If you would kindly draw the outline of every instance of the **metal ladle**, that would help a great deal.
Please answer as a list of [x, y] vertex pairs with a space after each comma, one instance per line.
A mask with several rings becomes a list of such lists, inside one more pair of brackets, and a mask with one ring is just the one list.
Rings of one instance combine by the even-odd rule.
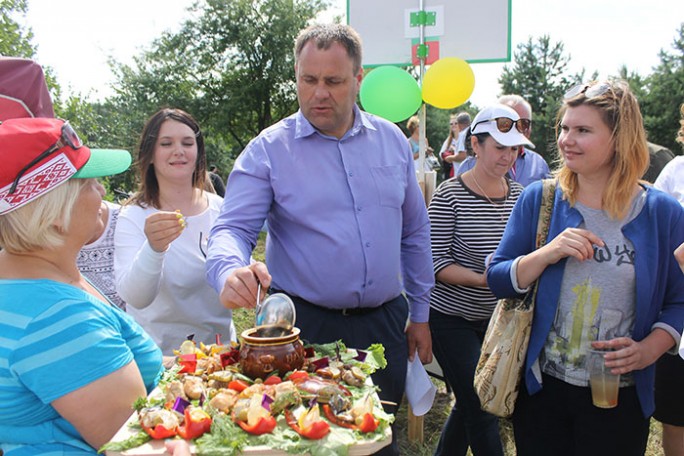
[[290, 297], [282, 293], [277, 293], [270, 295], [260, 302], [261, 285], [259, 282], [258, 286], [255, 313], [255, 325], [257, 329], [257, 335], [260, 337], [281, 337], [291, 333], [296, 320], [296, 312], [294, 304]]

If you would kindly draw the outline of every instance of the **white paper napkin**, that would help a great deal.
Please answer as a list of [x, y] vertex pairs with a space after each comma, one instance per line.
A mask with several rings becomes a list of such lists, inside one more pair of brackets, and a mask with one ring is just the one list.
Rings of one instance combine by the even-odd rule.
[[413, 362], [408, 361], [405, 392], [410, 405], [415, 416], [421, 416], [427, 413], [432, 407], [437, 389], [430, 379], [416, 351]]

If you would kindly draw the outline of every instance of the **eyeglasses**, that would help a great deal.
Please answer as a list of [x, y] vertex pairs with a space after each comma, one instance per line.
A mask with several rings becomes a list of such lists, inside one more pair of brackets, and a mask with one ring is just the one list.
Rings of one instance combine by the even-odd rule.
[[485, 120], [478, 122], [472, 127], [471, 131], [475, 134], [474, 131], [479, 124], [495, 121], [497, 128], [500, 132], [505, 133], [509, 132], [515, 124], [517, 130], [521, 133], [525, 132], [530, 129], [531, 124], [531, 119], [522, 118], [515, 120], [505, 117], [499, 117], [497, 118]]
[[55, 152], [68, 145], [75, 150], [83, 146], [82, 142], [73, 128], [66, 120], [62, 126], [60, 138], [52, 146], [29, 162], [26, 166], [21, 169], [17, 175], [8, 193], [8, 194], [12, 194], [15, 192], [20, 180], [28, 170]]
[[609, 90], [611, 89], [611, 82], [603, 82], [595, 84], [587, 83], [581, 83], [574, 86], [569, 89], [564, 95], [564, 99], [567, 100], [575, 97], [583, 93], [587, 99], [591, 99], [599, 97], [605, 94]]

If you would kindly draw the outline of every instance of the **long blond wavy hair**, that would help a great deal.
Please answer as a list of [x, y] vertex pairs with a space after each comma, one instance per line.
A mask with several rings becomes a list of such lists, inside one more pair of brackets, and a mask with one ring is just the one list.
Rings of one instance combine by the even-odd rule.
[[[559, 136], [561, 120], [568, 108], [583, 105], [590, 106], [598, 110], [603, 120], [611, 131], [614, 148], [613, 165], [602, 199], [602, 208], [612, 219], [622, 219], [628, 212], [634, 192], [634, 187], [640, 180], [649, 164], [649, 157], [643, 120], [637, 100], [626, 82], [621, 80], [613, 80], [604, 82], [593, 81], [585, 85], [578, 94], [564, 100], [557, 117], [556, 126], [556, 137]], [[561, 191], [571, 205], [575, 204], [579, 187], [577, 174], [563, 164], [556, 173]], [[598, 84], [608, 85], [605, 91], [595, 96], [587, 96], [586, 92]]]

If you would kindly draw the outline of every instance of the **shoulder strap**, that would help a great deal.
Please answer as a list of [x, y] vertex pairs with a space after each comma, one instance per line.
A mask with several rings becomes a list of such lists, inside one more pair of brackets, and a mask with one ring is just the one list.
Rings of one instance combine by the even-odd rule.
[[541, 247], [546, 244], [554, 202], [557, 182], [555, 178], [542, 179], [543, 187], [537, 228], [536, 243], [537, 248]]

